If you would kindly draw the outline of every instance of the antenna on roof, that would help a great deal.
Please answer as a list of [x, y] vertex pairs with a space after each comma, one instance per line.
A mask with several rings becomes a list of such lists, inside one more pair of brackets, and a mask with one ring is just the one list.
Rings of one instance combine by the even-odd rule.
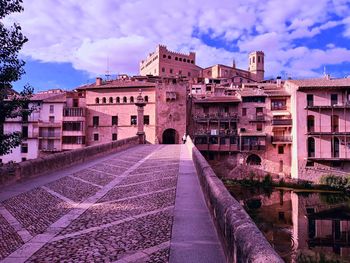
[[111, 75], [110, 76], [109, 65], [109, 58], [107, 55], [107, 69], [105, 75], [107, 81], [108, 81]]

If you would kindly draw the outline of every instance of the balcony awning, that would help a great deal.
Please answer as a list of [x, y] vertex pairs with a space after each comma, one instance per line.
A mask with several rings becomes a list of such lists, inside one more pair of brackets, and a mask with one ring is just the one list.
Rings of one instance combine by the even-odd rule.
[[271, 111], [273, 117], [274, 116], [290, 116], [291, 114], [289, 111], [285, 110], [279, 110], [275, 111]]

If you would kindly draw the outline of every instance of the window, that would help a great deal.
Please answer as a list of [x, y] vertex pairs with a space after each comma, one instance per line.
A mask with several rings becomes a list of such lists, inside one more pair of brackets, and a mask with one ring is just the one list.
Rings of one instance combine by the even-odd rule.
[[191, 60], [191, 64], [194, 64], [194, 60]]
[[94, 136], [94, 141], [98, 141], [99, 139], [99, 134], [95, 133]]
[[93, 126], [96, 126], [94, 127], [99, 126], [99, 116], [93, 116]]
[[332, 157], [335, 158], [339, 158], [340, 149], [339, 146], [339, 139], [336, 137], [332, 139], [331, 149], [332, 151]]
[[120, 98], [118, 97], [116, 97], [116, 103], [120, 103]]
[[105, 103], [107, 102], [106, 98], [104, 97], [103, 96], [102, 102]]
[[83, 136], [63, 136], [62, 139], [62, 143], [65, 144], [85, 144], [85, 137]]
[[258, 58], [258, 63], [260, 63], [260, 56], [256, 57]]
[[49, 116], [49, 121], [50, 123], [54, 123], [55, 121], [55, 117], [53, 116]]
[[253, 63], [255, 63], [255, 57], [253, 57]]
[[84, 123], [80, 122], [63, 122], [63, 131], [81, 131], [83, 130], [83, 126], [82, 124]]
[[109, 103], [113, 103], [113, 97], [110, 97], [109, 99]]
[[278, 154], [284, 154], [284, 146], [278, 146]]
[[336, 94], [331, 94], [331, 106], [337, 105], [338, 103], [338, 95]]
[[27, 158], [23, 157], [21, 159], [22, 163], [23, 162], [27, 160]]
[[164, 53], [163, 58], [166, 58], [166, 55]]
[[182, 58], [179, 58], [179, 61], [182, 61]]
[[283, 172], [283, 160], [280, 160], [279, 163], [279, 172]]
[[22, 126], [22, 138], [28, 138], [28, 126]]
[[73, 99], [73, 107], [79, 107], [79, 100], [77, 99]]
[[242, 108], [242, 116], [246, 116], [247, 114], [247, 108]]
[[262, 123], [257, 123], [256, 126], [256, 130], [258, 131], [262, 131], [263, 128]]
[[307, 131], [310, 132], [314, 132], [315, 124], [315, 120], [313, 115], [308, 115], [307, 118]]
[[131, 120], [130, 118], [131, 122], [131, 125], [137, 125], [137, 116], [135, 115], [131, 115]]
[[144, 99], [145, 102], [148, 102], [149, 99], [148, 96], [145, 96]]
[[307, 106], [309, 106], [309, 107], [314, 105], [314, 99], [313, 94], [307, 94]]
[[171, 56], [169, 54], [168, 59], [171, 59]]
[[117, 133], [113, 133], [112, 136], [112, 141], [116, 141], [117, 139]]
[[286, 110], [286, 100], [274, 100], [272, 101], [271, 102], [271, 110]]
[[95, 101], [96, 104], [99, 104], [99, 98], [96, 98]]
[[173, 69], [170, 69], [170, 74], [174, 73], [173, 72]]
[[112, 125], [118, 125], [118, 116], [112, 116]]
[[134, 97], [132, 95], [130, 98], [130, 103], [134, 103]]
[[338, 132], [339, 130], [339, 116], [337, 115], [332, 115], [331, 118], [331, 122], [332, 132]]
[[127, 103], [127, 99], [124, 95], [123, 99], [123, 103]]
[[22, 143], [21, 146], [21, 153], [28, 153], [28, 144], [26, 143]]
[[144, 115], [144, 123], [145, 125], [149, 125], [150, 123], [150, 119], [149, 115]]
[[54, 105], [50, 105], [49, 113], [54, 113]]
[[175, 60], [178, 61], [178, 57], [175, 57]]
[[311, 137], [307, 139], [308, 155], [308, 157], [315, 157], [315, 139]]
[[165, 68], [163, 66], [162, 71], [164, 74], [165, 72]]

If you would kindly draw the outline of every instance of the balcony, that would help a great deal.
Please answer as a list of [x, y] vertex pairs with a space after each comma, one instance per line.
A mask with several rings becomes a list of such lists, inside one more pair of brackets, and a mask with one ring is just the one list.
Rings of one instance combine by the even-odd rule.
[[343, 103], [331, 103], [331, 105], [318, 105], [308, 104], [305, 108], [305, 109], [312, 110], [329, 109], [339, 109], [350, 108], [350, 101], [347, 101]]
[[288, 144], [292, 143], [292, 136], [272, 136], [271, 139], [272, 144]]
[[60, 152], [61, 150], [57, 148], [49, 147], [43, 147], [39, 149], [40, 151], [45, 152]]
[[85, 117], [85, 110], [84, 108], [74, 107], [65, 107], [63, 110], [63, 116], [66, 117]]
[[194, 141], [197, 148], [201, 151], [220, 151], [224, 152], [231, 151], [238, 151], [238, 137], [236, 136], [222, 136], [202, 135], [195, 135], [195, 137]]
[[254, 145], [250, 144], [252, 145], [241, 145], [241, 146], [240, 150], [243, 151], [263, 151], [267, 148], [266, 147], [265, 145]]
[[39, 139], [61, 139], [61, 133], [56, 131], [57, 132], [50, 132], [44, 131], [40, 131], [39, 134]]
[[232, 114], [224, 113], [221, 114], [219, 113], [215, 114], [207, 114], [194, 116], [193, 118], [196, 122], [200, 122], [217, 121], [222, 121], [220, 122], [231, 121], [236, 122], [240, 119], [239, 118], [237, 113]]
[[279, 106], [271, 106], [271, 109], [272, 111], [277, 110], [287, 110], [287, 106], [286, 105], [283, 105]]
[[284, 119], [272, 119], [272, 125], [275, 126], [291, 126], [292, 124], [292, 119], [290, 118], [286, 119], [288, 118]]
[[60, 128], [62, 124], [60, 123], [62, 122], [47, 122], [39, 121], [38, 124], [39, 127], [47, 127]]
[[343, 131], [315, 131], [311, 130], [307, 132], [307, 135], [313, 136], [316, 135], [330, 135], [328, 136], [335, 135], [342, 135], [346, 136], [350, 135], [350, 131], [345, 131], [347, 132]]
[[249, 121], [251, 122], [264, 122], [265, 120], [265, 114], [261, 113], [258, 113], [260, 114], [256, 114], [256, 115], [252, 117], [254, 118]]

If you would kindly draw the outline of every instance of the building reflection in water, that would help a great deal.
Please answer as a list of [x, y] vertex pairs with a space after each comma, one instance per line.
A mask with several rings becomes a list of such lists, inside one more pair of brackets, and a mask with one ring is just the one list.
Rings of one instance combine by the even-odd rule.
[[255, 190], [236, 187], [230, 189], [235, 197], [240, 200], [242, 204], [269, 241], [286, 262], [318, 262], [322, 256], [330, 260], [343, 260], [340, 262], [350, 262], [350, 198], [343, 195], [311, 193], [313, 194], [296, 193], [289, 191], [276, 190], [269, 194], [265, 194]]

